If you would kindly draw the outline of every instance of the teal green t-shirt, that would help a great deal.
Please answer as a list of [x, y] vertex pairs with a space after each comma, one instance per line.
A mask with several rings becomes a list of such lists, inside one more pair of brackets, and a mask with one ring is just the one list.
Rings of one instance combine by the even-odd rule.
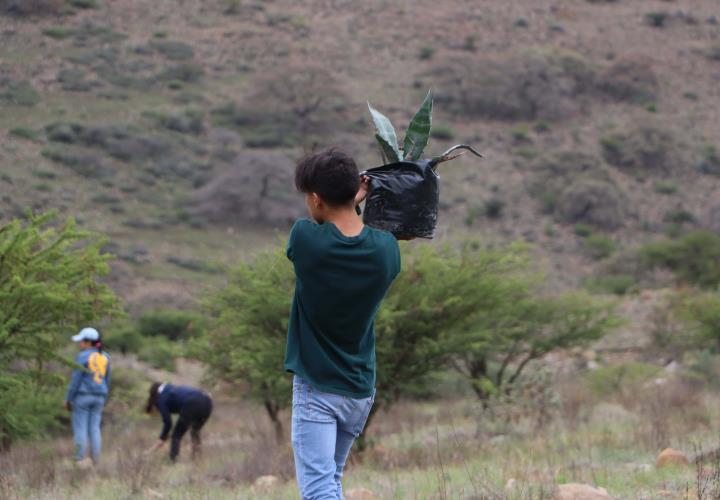
[[289, 323], [286, 354], [284, 366], [287, 371], [297, 374], [318, 390], [358, 398], [370, 397], [375, 385], [375, 343], [374, 320], [382, 300], [400, 269], [400, 254], [397, 242], [392, 234], [365, 226], [359, 235], [347, 238], [333, 223], [318, 224], [306, 219], [296, 221], [291, 231], [287, 247], [287, 255], [293, 264], [296, 276], [296, 288]]

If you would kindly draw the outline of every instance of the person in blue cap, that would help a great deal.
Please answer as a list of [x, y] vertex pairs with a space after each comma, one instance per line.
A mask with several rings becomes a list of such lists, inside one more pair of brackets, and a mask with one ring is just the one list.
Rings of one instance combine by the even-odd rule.
[[[78, 334], [73, 336], [72, 340], [78, 344], [80, 350], [74, 361], [81, 367], [73, 371], [65, 399], [65, 408], [72, 411], [72, 425], [76, 450], [75, 459], [83, 469], [99, 462], [101, 450], [101, 422], [103, 409], [109, 392], [110, 382], [110, 356], [102, 350], [102, 344], [99, 332], [93, 328], [84, 328]], [[85, 457], [89, 438], [91, 459]]]

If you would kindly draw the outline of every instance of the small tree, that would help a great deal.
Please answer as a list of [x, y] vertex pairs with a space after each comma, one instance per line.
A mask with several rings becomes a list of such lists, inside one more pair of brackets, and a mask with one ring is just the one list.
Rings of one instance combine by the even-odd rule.
[[707, 288], [714, 288], [720, 285], [720, 236], [711, 232], [702, 230], [695, 230], [676, 240], [664, 240], [648, 243], [639, 250], [640, 259], [649, 267], [662, 267], [672, 270], [680, 280]]
[[285, 65], [262, 72], [251, 80], [247, 95], [238, 103], [230, 103], [213, 110], [214, 122], [240, 130], [246, 145], [253, 147], [272, 147], [309, 144], [318, 139], [318, 134], [324, 135], [355, 126], [345, 115], [348, 100], [344, 87], [334, 74], [326, 68], [306, 61], [292, 61]]
[[675, 310], [681, 319], [693, 326], [690, 335], [696, 336], [699, 343], [711, 343], [715, 349], [720, 350], [720, 293], [716, 292], [705, 292], [703, 293], [686, 293], [681, 295], [674, 305]]
[[509, 392], [529, 363], [553, 351], [586, 344], [603, 336], [619, 322], [612, 312], [612, 304], [594, 299], [587, 294], [578, 291], [559, 296], [545, 296], [521, 282], [509, 296], [514, 300], [506, 301], [492, 310], [479, 311], [476, 323], [457, 339], [467, 348], [458, 350], [458, 354], [453, 361], [455, 368], [469, 380], [478, 397], [484, 400], [499, 391]]
[[193, 343], [191, 349], [208, 367], [211, 378], [244, 386], [249, 397], [262, 403], [275, 427], [278, 440], [282, 440], [284, 432], [278, 412], [289, 405], [292, 389], [290, 376], [284, 372], [283, 363], [287, 335], [288, 321], [294, 289], [294, 274], [290, 263], [281, 250], [261, 254], [251, 262], [242, 264], [232, 270], [227, 287], [208, 298], [207, 306], [214, 319], [207, 334]]
[[377, 323], [377, 396], [372, 415], [383, 406], [388, 406], [407, 394], [412, 394], [415, 386], [424, 384], [427, 376], [446, 366], [459, 353], [472, 347], [465, 343], [465, 332], [475, 324], [479, 313], [498, 310], [510, 299], [516, 288], [525, 286], [516, 272], [526, 266], [526, 260], [522, 247], [514, 246], [499, 250], [484, 249], [475, 243], [468, 243], [459, 251], [448, 248], [422, 247], [413, 252], [405, 252], [402, 272], [392, 287], [380, 312]]
[[97, 235], [77, 229], [72, 218], [59, 227], [53, 227], [54, 212], [39, 216], [29, 215], [27, 221], [14, 220], [0, 228], [0, 437], [4, 448], [17, 439], [37, 436], [56, 422], [57, 411], [60, 407], [58, 389], [62, 378], [47, 368], [51, 361], [66, 361], [59, 356], [58, 350], [68, 339], [68, 335], [82, 325], [95, 321], [116, 310], [117, 303], [113, 292], [105, 285], [99, 283], [98, 278], [108, 273], [110, 255], [101, 255], [100, 249], [103, 242]]

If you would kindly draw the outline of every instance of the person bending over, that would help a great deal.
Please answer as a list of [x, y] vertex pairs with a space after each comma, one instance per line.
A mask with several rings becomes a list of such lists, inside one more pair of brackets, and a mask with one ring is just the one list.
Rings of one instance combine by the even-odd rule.
[[203, 391], [195, 388], [154, 382], [150, 387], [146, 410], [149, 415], [154, 409], [158, 410], [162, 418], [163, 426], [158, 442], [147, 451], [152, 452], [160, 448], [166, 443], [172, 427], [172, 419], [171, 414], [178, 414], [178, 418], [172, 431], [170, 453], [170, 458], [174, 463], [179, 453], [181, 440], [189, 428], [192, 440], [192, 459], [199, 455], [201, 442], [200, 431], [211, 415], [213, 405], [210, 396]]
[[294, 454], [297, 484], [303, 499], [343, 499], [341, 480], [346, 460], [354, 440], [361, 434], [374, 401], [376, 372], [374, 319], [382, 300], [401, 267], [398, 243], [392, 234], [365, 226], [355, 209], [367, 194], [369, 178], [360, 178], [354, 159], [336, 149], [331, 149], [302, 159], [296, 167], [295, 185], [303, 193], [311, 219], [300, 219], [292, 227], [287, 245], [287, 256], [295, 269], [296, 287], [290, 315], [284, 368], [294, 374], [291, 437]]

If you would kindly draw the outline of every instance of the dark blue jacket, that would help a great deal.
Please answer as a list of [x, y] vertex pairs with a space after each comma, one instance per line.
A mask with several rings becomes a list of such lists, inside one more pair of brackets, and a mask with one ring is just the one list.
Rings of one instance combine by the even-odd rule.
[[161, 441], [167, 439], [169, 433], [172, 427], [172, 421], [171, 414], [180, 412], [183, 406], [189, 401], [194, 399], [207, 397], [203, 391], [191, 387], [183, 386], [177, 386], [169, 384], [164, 384], [160, 393], [157, 398], [156, 405], [162, 417], [163, 423], [163, 428], [160, 437]]
[[81, 351], [76, 355], [75, 362], [83, 368], [81, 369], [74, 369], [72, 376], [66, 395], [66, 401], [72, 402], [78, 394], [86, 394], [99, 395], [107, 397], [110, 385], [110, 356], [104, 352], [100, 352], [95, 348], [89, 348]]

